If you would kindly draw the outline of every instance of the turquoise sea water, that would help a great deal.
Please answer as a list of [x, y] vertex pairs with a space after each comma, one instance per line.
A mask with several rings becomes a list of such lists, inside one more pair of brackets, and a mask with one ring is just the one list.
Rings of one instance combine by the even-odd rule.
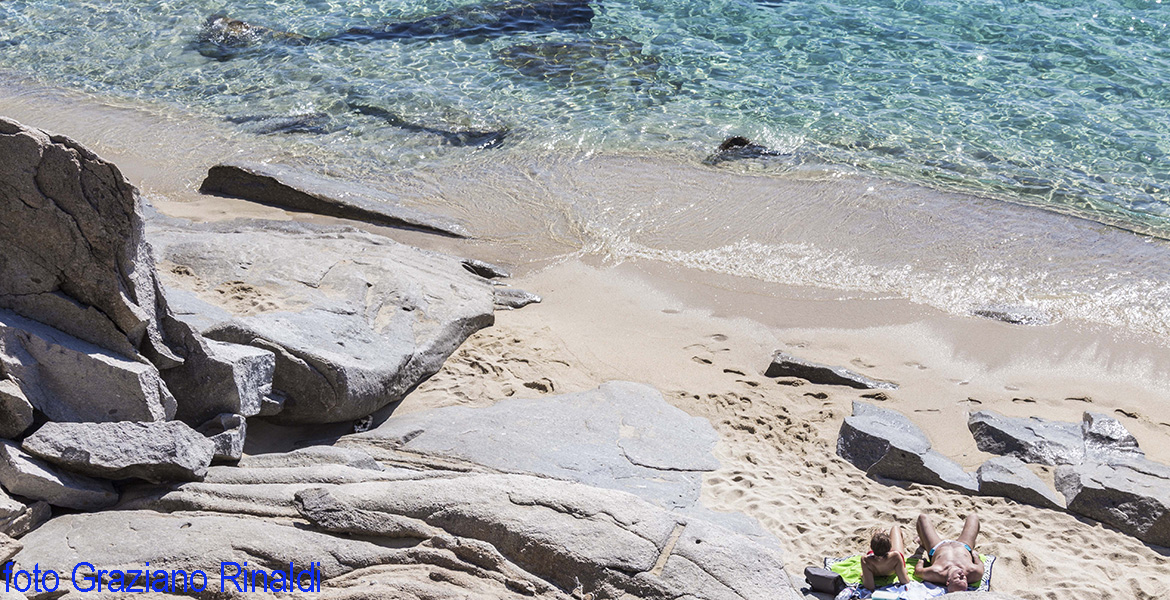
[[[744, 135], [789, 155], [750, 168], [780, 171], [808, 163], [846, 164], [890, 176], [1056, 208], [1164, 237], [1170, 232], [1170, 10], [1159, 0], [834, 0], [606, 0], [590, 4], [595, 13], [590, 29], [424, 40], [401, 39], [296, 45], [263, 42], [223, 62], [199, 53], [195, 43], [206, 16], [220, 12], [266, 27], [322, 38], [348, 29], [416, 19], [469, 5], [468, 0], [272, 0], [261, 2], [190, 0], [79, 1], [71, 0], [8, 0], [0, 3], [0, 71], [114, 96], [169, 102], [198, 113], [239, 121], [240, 130], [262, 132], [288, 123], [271, 117], [293, 117], [315, 133], [286, 133], [352, 163], [406, 166], [450, 162], [491, 150], [444, 145], [431, 130], [506, 131], [505, 146], [567, 152], [628, 152], [667, 155], [698, 161], [728, 134]], [[385, 109], [414, 129], [354, 109], [355, 105]]]
[[[589, 2], [590, 26], [408, 39], [329, 39], [352, 28], [377, 28], [475, 7], [469, 0], [216, 0], [0, 0], [0, 78], [81, 92], [101, 105], [161, 108], [164, 126], [135, 133], [133, 123], [91, 123], [88, 128], [185, 142], [186, 130], [226, 134], [232, 154], [297, 164], [390, 189], [406, 202], [463, 220], [507, 262], [584, 255], [616, 260], [645, 259], [764, 281], [904, 298], [960, 315], [999, 304], [1034, 309], [1051, 316], [1126, 328], [1166, 344], [1170, 318], [1170, 16], [1160, 0], [835, 0], [608, 0]], [[220, 13], [299, 38], [260, 29], [252, 46], [222, 49], [200, 41], [208, 16]], [[702, 160], [730, 135], [744, 135], [778, 155], [705, 167]], [[177, 152], [166, 164], [222, 160]], [[63, 134], [78, 123], [58, 120]], [[18, 101], [36, 105], [36, 91]]]

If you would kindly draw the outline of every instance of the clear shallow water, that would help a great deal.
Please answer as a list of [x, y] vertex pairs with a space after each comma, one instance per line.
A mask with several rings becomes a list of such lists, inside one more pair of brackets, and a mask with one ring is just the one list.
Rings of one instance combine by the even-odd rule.
[[[894, 2], [596, 1], [591, 29], [478, 38], [258, 45], [222, 62], [199, 53], [196, 40], [207, 16], [218, 11], [265, 26], [317, 37], [386, 21], [420, 18], [469, 3], [458, 1], [272, 1], [265, 4], [184, 0], [91, 1], [9, 0], [0, 3], [0, 72], [119, 100], [118, 105], [174, 106], [177, 115], [138, 132], [160, 146], [199, 146], [183, 138], [207, 132], [183, 117], [217, 122], [243, 147], [388, 188], [409, 202], [462, 218], [505, 251], [546, 256], [579, 252], [620, 260], [647, 259], [776, 282], [899, 296], [961, 314], [994, 303], [1036, 307], [1054, 316], [1106, 323], [1163, 338], [1170, 330], [1170, 245], [1115, 229], [964, 196], [936, 194], [886, 180], [904, 180], [1031, 204], [1170, 239], [1170, 109], [1170, 18], [1157, 0], [1092, 2]], [[725, 136], [743, 134], [789, 155], [710, 168], [698, 164]], [[507, 131], [501, 148], [450, 146], [431, 130]], [[72, 117], [61, 126], [135, 135], [134, 123], [79, 123]], [[258, 129], [303, 118], [312, 133], [260, 134]], [[357, 105], [390, 111], [400, 124], [353, 108]], [[613, 158], [621, 153], [662, 158], [648, 161]], [[191, 162], [198, 149], [163, 162]], [[557, 60], [534, 61], [540, 45]]]
[[[271, 28], [322, 37], [356, 27], [420, 18], [469, 4], [463, 0], [294, 0], [254, 3], [193, 0], [86, 1], [9, 0], [0, 4], [0, 70], [107, 94], [167, 101], [220, 118], [312, 115], [323, 134], [288, 134], [333, 153], [359, 170], [456, 162], [476, 149], [442, 146], [438, 136], [387, 124], [386, 119], [354, 112], [352, 102], [387, 109], [405, 121], [434, 129], [506, 130], [512, 147], [574, 152], [637, 152], [700, 159], [728, 134], [743, 134], [793, 156], [745, 168], [782, 171], [799, 162], [835, 162], [952, 189], [974, 190], [1090, 216], [1096, 219], [1165, 236], [1170, 230], [1170, 14], [1160, 0], [1044, 1], [950, 0], [755, 1], [751, 0], [607, 0], [595, 3], [591, 30], [516, 34], [497, 37], [304, 45], [262, 44], [221, 63], [192, 48], [204, 19], [217, 11]], [[525, 44], [589, 42], [620, 40], [621, 49], [565, 56], [553, 64], [516, 64]], [[250, 120], [239, 126], [245, 131], [265, 128]]]

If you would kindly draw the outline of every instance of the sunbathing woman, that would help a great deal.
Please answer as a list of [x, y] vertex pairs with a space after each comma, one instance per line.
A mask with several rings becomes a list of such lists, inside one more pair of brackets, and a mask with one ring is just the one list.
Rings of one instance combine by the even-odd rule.
[[871, 537], [870, 550], [861, 560], [863, 585], [870, 590], [875, 590], [875, 578], [897, 574], [900, 585], [907, 585], [910, 580], [907, 573], [905, 563], [905, 550], [901, 528], [895, 524], [889, 531], [875, 531]]
[[983, 577], [985, 568], [977, 553], [973, 550], [979, 531], [979, 518], [975, 515], [967, 516], [961, 533], [957, 539], [941, 539], [926, 514], [918, 516], [917, 527], [921, 546], [928, 549], [927, 561], [916, 568], [916, 576], [926, 581], [946, 586], [948, 592], [964, 591], [971, 585], [977, 585]]

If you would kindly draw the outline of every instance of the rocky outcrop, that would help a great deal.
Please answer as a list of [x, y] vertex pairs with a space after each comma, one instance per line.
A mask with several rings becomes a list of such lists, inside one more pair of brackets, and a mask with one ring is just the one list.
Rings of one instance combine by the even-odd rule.
[[1117, 456], [1106, 462], [1093, 461], [1077, 465], [1059, 467], [1056, 471], [1056, 486], [1066, 498], [1069, 511], [1106, 523], [1145, 542], [1162, 546], [1170, 546], [1170, 467], [1141, 457]]
[[402, 245], [385, 238], [339, 228], [265, 222], [199, 226], [160, 223], [150, 234], [161, 259], [167, 262], [174, 287], [185, 286], [232, 313], [233, 320], [212, 325], [201, 332], [207, 338], [258, 347], [276, 355], [272, 389], [286, 399], [278, 420], [296, 423], [326, 423], [357, 419], [402, 398], [403, 394], [439, 369], [442, 363], [469, 334], [494, 322], [493, 285], [466, 270], [459, 259]]
[[868, 476], [921, 483], [976, 494], [979, 488], [976, 479], [953, 461], [934, 450], [924, 434], [904, 416], [897, 412], [854, 400], [852, 416], [845, 418], [838, 436], [837, 454], [865, 471]]
[[200, 187], [200, 192], [241, 198], [283, 208], [395, 227], [407, 228], [459, 238], [469, 237], [466, 231], [461, 225], [440, 217], [402, 207], [398, 198], [384, 192], [356, 184], [310, 175], [284, 166], [258, 163], [230, 163], [213, 166]]
[[0, 485], [9, 492], [35, 500], [42, 500], [55, 506], [86, 510], [92, 510], [110, 507], [118, 501], [118, 495], [112, 485], [108, 482], [60, 470], [47, 463], [24, 452], [13, 442], [0, 439]]
[[22, 544], [14, 539], [0, 532], [0, 565], [5, 564], [23, 548]]
[[236, 461], [241, 458], [246, 439], [247, 425], [245, 418], [241, 415], [228, 413], [223, 413], [206, 422], [197, 429], [199, 433], [207, 437], [214, 445], [213, 460]]
[[171, 421], [150, 423], [121, 422], [103, 423], [47, 423], [23, 441], [23, 450], [74, 472], [110, 479], [138, 478], [153, 482], [199, 479], [205, 474], [215, 450], [215, 444], [182, 422]]
[[185, 365], [163, 372], [168, 387], [179, 401], [176, 417], [189, 423], [202, 423], [220, 413], [229, 413], [251, 416], [259, 414], [264, 399], [271, 394], [275, 365], [275, 356], [273, 352], [256, 347], [201, 339], [192, 334], [192, 345], [198, 344], [199, 352], [189, 354]]
[[10, 311], [0, 309], [0, 360], [9, 376], [16, 381], [28, 401], [52, 420], [63, 421], [109, 421], [123, 420], [154, 421], [172, 418], [176, 410], [176, 404], [155, 367], [148, 362], [132, 360], [43, 324], [23, 318]]
[[1035, 417], [1025, 418], [1006, 417], [992, 411], [979, 411], [969, 416], [968, 425], [980, 450], [995, 454], [1013, 456], [1025, 462], [1049, 465], [1078, 464], [1084, 460], [1085, 451], [1081, 428], [1079, 424], [1051, 421]]
[[14, 538], [19, 538], [48, 521], [51, 516], [51, 506], [42, 499], [23, 506], [19, 511], [6, 518], [0, 518], [0, 532]]
[[660, 392], [650, 386], [624, 382], [609, 382], [595, 390], [530, 400], [510, 398], [482, 408], [453, 406], [392, 418], [374, 430], [346, 438], [363, 443], [388, 443], [396, 448], [464, 459], [492, 468], [550, 476], [630, 492], [667, 508], [687, 508], [697, 501], [703, 472], [717, 469], [720, 463], [710, 454], [719, 437], [706, 419], [692, 417], [665, 402]]
[[1030, 470], [1024, 462], [1012, 457], [996, 457], [983, 463], [977, 471], [979, 490], [984, 495], [1005, 497], [1022, 503], [1059, 510], [1064, 508], [1064, 502], [1059, 499], [1054, 491]]
[[4, 223], [0, 238], [0, 306], [134, 361], [144, 358], [162, 370], [182, 362], [165, 340], [161, 320], [166, 311], [144, 233], [142, 217], [137, 202], [137, 192], [114, 166], [65, 136], [51, 135], [0, 117], [0, 155], [5, 157], [0, 169], [0, 223]]
[[1137, 440], [1117, 419], [1098, 413], [1084, 412], [1082, 420], [1081, 429], [1086, 459], [1097, 461], [1108, 462], [1117, 458], [1142, 458], [1146, 455], [1139, 447]]
[[[5, 378], [0, 378], [0, 438], [9, 439], [18, 437], [22, 433], [33, 423], [34, 415], [32, 406], [15, 381]], [[2, 364], [0, 364], [0, 373], [3, 373]]]
[[794, 377], [803, 379], [815, 384], [848, 386], [857, 389], [897, 389], [897, 385], [890, 382], [875, 380], [841, 367], [835, 367], [816, 363], [795, 357], [778, 350], [774, 355], [771, 363], [765, 373], [767, 377]]

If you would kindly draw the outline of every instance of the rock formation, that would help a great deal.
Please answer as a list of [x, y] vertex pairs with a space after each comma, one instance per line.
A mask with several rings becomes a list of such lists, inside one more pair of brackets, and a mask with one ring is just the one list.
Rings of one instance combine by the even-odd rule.
[[931, 448], [931, 444], [924, 434], [904, 416], [897, 412], [862, 402], [854, 401], [852, 416], [845, 418], [838, 437], [837, 454], [865, 471], [868, 476], [923, 483], [970, 493], [977, 493], [979, 488], [976, 479], [951, 460]]
[[890, 382], [875, 380], [841, 367], [835, 367], [812, 362], [790, 355], [778, 350], [774, 355], [771, 363], [765, 373], [767, 377], [794, 377], [804, 379], [816, 384], [845, 386], [860, 389], [897, 389], [897, 385]]

